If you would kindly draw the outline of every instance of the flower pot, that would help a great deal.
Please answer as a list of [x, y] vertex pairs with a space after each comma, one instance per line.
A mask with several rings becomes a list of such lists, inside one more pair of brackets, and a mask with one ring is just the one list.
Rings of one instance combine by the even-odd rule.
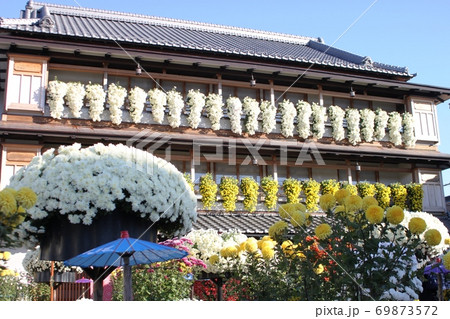
[[[56, 282], [75, 282], [76, 278], [76, 276], [75, 272], [62, 272], [64, 273], [54, 271], [53, 281]], [[46, 270], [41, 272], [36, 272], [34, 275], [34, 280], [35, 282], [44, 283], [49, 283], [51, 280], [50, 270]]]
[[99, 216], [93, 220], [91, 225], [77, 224], [72, 224], [65, 218], [54, 220], [47, 224], [45, 234], [40, 238], [41, 260], [63, 261], [69, 259], [89, 250], [119, 238], [121, 231], [127, 230], [131, 238], [138, 238], [149, 241], [156, 242], [157, 229], [155, 224], [149, 230], [149, 227], [153, 224], [150, 220], [141, 218], [137, 213], [127, 213], [115, 211], [102, 216]]

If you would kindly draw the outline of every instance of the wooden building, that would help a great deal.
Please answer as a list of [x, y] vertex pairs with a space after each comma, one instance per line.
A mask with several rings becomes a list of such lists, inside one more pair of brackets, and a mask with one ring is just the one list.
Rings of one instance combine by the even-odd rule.
[[[190, 173], [194, 180], [209, 172], [219, 184], [221, 176], [252, 177], [259, 181], [265, 176], [274, 176], [280, 183], [287, 178], [346, 181], [353, 183], [360, 181], [391, 183], [421, 182], [425, 191], [423, 211], [439, 213], [446, 212], [441, 172], [450, 166], [450, 155], [440, 153], [438, 147], [440, 139], [436, 106], [450, 98], [450, 89], [409, 83], [414, 76], [405, 68], [376, 62], [371, 59], [328, 46], [321, 39], [171, 19], [41, 3], [29, 1], [18, 19], [0, 18], [0, 99], [1, 187], [7, 185], [10, 177], [34, 156], [48, 149], [77, 142], [87, 146], [96, 143], [124, 143], [144, 148], [171, 161], [180, 171]], [[155, 121], [152, 104], [147, 100], [140, 121], [133, 121], [128, 98], [123, 106], [120, 125], [112, 123], [109, 103], [95, 122], [89, 112], [89, 103], [86, 98], [78, 118], [65, 105], [60, 119], [52, 115], [47, 100], [48, 83], [56, 78], [63, 82], [98, 83], [106, 91], [111, 83], [118, 83], [130, 92], [136, 86], [147, 92], [155, 88], [169, 93], [175, 86], [185, 101], [190, 90], [200, 90], [206, 97], [214, 93], [223, 96], [223, 115], [217, 128], [212, 125], [207, 110], [203, 109], [196, 128], [188, 122], [191, 108], [187, 103], [182, 107], [179, 126], [168, 121], [170, 115], [167, 106], [162, 124]], [[330, 106], [338, 106], [343, 110], [383, 110], [390, 114], [396, 112], [403, 118], [406, 112], [414, 117], [413, 138], [405, 142], [405, 125], [397, 130], [403, 140], [394, 143], [389, 128], [382, 128], [386, 135], [379, 140], [350, 140], [350, 129], [355, 129], [349, 121], [343, 120], [344, 139], [335, 140], [330, 115], [324, 124], [324, 134], [301, 137], [298, 130], [298, 117], [294, 118], [292, 134], [284, 133], [287, 116], [283, 114], [281, 105], [286, 99], [294, 103], [301, 101], [320, 106], [329, 114]], [[258, 114], [255, 133], [248, 129], [249, 113], [243, 112], [241, 122], [242, 132], [232, 128], [232, 114], [226, 104], [229, 96], [237, 97], [242, 101], [248, 96], [260, 103], [266, 101], [278, 107], [273, 129], [263, 129], [265, 114]], [[259, 205], [256, 211], [264, 211], [264, 205]]]

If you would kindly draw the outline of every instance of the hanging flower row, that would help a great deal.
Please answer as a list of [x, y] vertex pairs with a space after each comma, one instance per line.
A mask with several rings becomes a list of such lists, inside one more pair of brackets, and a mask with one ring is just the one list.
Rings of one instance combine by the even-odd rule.
[[[388, 128], [389, 141], [398, 146], [403, 144], [408, 147], [414, 146], [416, 141], [413, 116], [409, 113], [387, 112], [380, 109], [373, 111], [369, 109], [358, 110], [350, 109], [345, 110], [335, 104], [327, 108], [317, 104], [299, 100], [296, 104], [284, 99], [278, 106], [281, 121], [280, 130], [283, 137], [293, 137], [295, 128], [299, 137], [305, 139], [312, 137], [319, 139], [324, 137], [327, 118], [330, 122], [332, 137], [337, 142], [342, 141], [347, 137], [349, 143], [355, 145], [363, 141], [368, 143], [382, 140], [385, 136]], [[219, 130], [224, 113], [224, 106], [229, 119], [232, 133], [241, 135], [243, 131], [241, 120], [245, 116], [244, 125], [246, 134], [253, 135], [260, 130], [267, 134], [272, 133], [276, 128], [277, 107], [268, 101], [259, 102], [255, 99], [247, 96], [242, 101], [237, 97], [229, 97], [225, 102], [220, 94], [212, 93], [206, 95], [197, 90], [190, 89], [186, 96], [186, 104], [189, 106], [187, 120], [189, 126], [194, 129], [199, 127], [204, 111], [209, 120], [213, 130]], [[50, 114], [53, 118], [61, 119], [64, 109], [64, 102], [68, 106], [72, 115], [77, 118], [81, 117], [81, 109], [85, 97], [89, 106], [89, 115], [93, 121], [100, 121], [106, 101], [109, 106], [111, 123], [118, 125], [122, 122], [122, 111], [127, 95], [126, 89], [117, 84], [110, 84], [106, 93], [100, 84], [91, 84], [85, 85], [73, 82], [66, 83], [56, 80], [49, 82], [48, 88], [47, 99], [50, 109]], [[176, 87], [167, 92], [157, 87], [147, 92], [136, 86], [128, 94], [130, 116], [133, 123], [140, 123], [147, 99], [150, 104], [153, 120], [158, 124], [163, 124], [166, 107], [168, 111], [167, 120], [171, 127], [176, 128], [181, 125], [181, 114], [185, 106], [182, 94], [176, 91]], [[261, 129], [258, 122], [261, 121]], [[347, 133], [345, 129], [345, 123], [347, 127]]]
[[[381, 183], [360, 182], [355, 185], [344, 182], [339, 182], [334, 179], [330, 179], [319, 182], [315, 180], [311, 179], [303, 181], [293, 178], [288, 178], [283, 181], [281, 188], [286, 198], [287, 203], [294, 204], [298, 204], [303, 200], [308, 211], [318, 211], [319, 195], [335, 195], [341, 189], [345, 189], [351, 195], [357, 195], [362, 198], [369, 197], [374, 197], [380, 207], [384, 208], [394, 205], [413, 211], [421, 211], [423, 200], [423, 189], [421, 184], [413, 183], [406, 185], [395, 183], [388, 185]], [[218, 190], [222, 200], [222, 206], [225, 211], [230, 212], [235, 211], [239, 193], [244, 196], [243, 202], [245, 211], [254, 212], [258, 203], [258, 199], [260, 195], [264, 195], [264, 201], [265, 207], [269, 210], [273, 210], [277, 208], [279, 187], [278, 181], [271, 176], [264, 177], [259, 185], [252, 177], [243, 178], [240, 182], [234, 177], [223, 177], [218, 186], [215, 182], [212, 175], [209, 173], [200, 178], [199, 190], [204, 209], [211, 209], [215, 206]], [[258, 192], [261, 186], [262, 193]]]

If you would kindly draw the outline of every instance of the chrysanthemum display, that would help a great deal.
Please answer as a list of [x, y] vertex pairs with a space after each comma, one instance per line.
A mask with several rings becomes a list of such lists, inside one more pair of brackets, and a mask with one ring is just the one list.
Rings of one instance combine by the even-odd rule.
[[299, 196], [302, 190], [300, 181], [297, 180], [293, 178], [288, 178], [283, 181], [282, 187], [285, 194], [287, 198], [288, 203], [298, 203], [299, 201]]
[[402, 117], [403, 132], [402, 136], [402, 140], [406, 147], [412, 147], [414, 146], [417, 139], [416, 140], [414, 129], [414, 118], [412, 114], [408, 112], [405, 112]]
[[77, 82], [68, 82], [67, 85], [67, 91], [65, 97], [66, 103], [70, 110], [72, 114], [75, 118], [81, 118], [81, 110], [83, 106], [86, 93], [84, 84]]
[[200, 123], [202, 111], [204, 107], [206, 102], [205, 99], [206, 98], [204, 94], [199, 90], [195, 90], [191, 89], [192, 90], [189, 90], [186, 98], [186, 102], [190, 107], [190, 111], [189, 115], [187, 119], [188, 123], [191, 128], [196, 129]]
[[271, 133], [275, 128], [276, 126], [276, 107], [270, 101], [263, 100], [260, 104], [261, 113], [262, 117], [262, 131], [267, 134]]
[[212, 177], [212, 175], [208, 173], [200, 178], [199, 189], [199, 191], [202, 197], [202, 201], [204, 208], [209, 209], [210, 209], [214, 206], [216, 199], [218, 188], [217, 184], [215, 182]]
[[388, 122], [389, 136], [390, 142], [391, 142], [396, 146], [401, 145], [402, 143], [402, 136], [400, 132], [402, 121], [401, 115], [397, 112], [392, 112], [390, 113], [389, 114], [389, 118]]
[[196, 198], [183, 176], [173, 165], [144, 151], [122, 145], [104, 145], [99, 143], [87, 148], [81, 148], [80, 144], [60, 147], [57, 152], [52, 149], [34, 158], [29, 165], [19, 171], [11, 180], [11, 188], [29, 187], [35, 190], [38, 199], [36, 205], [28, 210], [28, 217], [18, 231], [18, 236], [23, 239], [29, 238], [35, 244], [38, 234], [45, 232], [45, 226], [52, 217], [65, 218], [73, 224], [82, 223], [89, 226], [95, 218], [114, 212], [118, 202], [127, 203], [132, 211], [139, 216], [155, 222], [159, 220], [170, 225], [174, 224], [181, 226], [173, 232], [177, 234], [185, 234], [191, 227], [196, 218]]
[[279, 104], [279, 108], [281, 115], [281, 134], [285, 137], [291, 137], [293, 136], [294, 126], [294, 121], [297, 114], [297, 112], [295, 108], [293, 103], [288, 100], [282, 100], [284, 101]]
[[106, 93], [102, 86], [103, 85], [90, 83], [86, 87], [86, 97], [88, 101], [89, 107], [89, 115], [93, 121], [101, 121], [101, 117], [100, 117], [104, 110], [104, 106], [106, 98]]
[[245, 124], [246, 130], [250, 135], [254, 135], [255, 133], [258, 129], [258, 117], [260, 113], [259, 102], [254, 99], [249, 97], [245, 97], [243, 101], [243, 109], [245, 116], [246, 114], [246, 119]]
[[313, 111], [311, 105], [306, 101], [301, 100], [303, 101], [298, 101], [296, 105], [297, 111], [297, 130], [300, 137], [304, 139], [308, 138], [311, 134], [310, 125], [310, 119]]
[[172, 128], [176, 128], [180, 126], [181, 122], [181, 113], [184, 107], [184, 103], [183, 98], [180, 92], [176, 91], [176, 90], [175, 86], [173, 89], [168, 92], [167, 93], [167, 104], [169, 112], [168, 115], [168, 120], [169, 124]]
[[[123, 106], [127, 93], [126, 89], [119, 85], [114, 83], [113, 83], [108, 86], [108, 90], [107, 103], [109, 104], [110, 118], [112, 123], [118, 125], [122, 122], [122, 112], [121, 107]], [[144, 93], [146, 96], [145, 92]]]
[[167, 103], [167, 96], [165, 92], [158, 88], [151, 89], [148, 93], [149, 100], [152, 108], [152, 113], [153, 119], [156, 123], [161, 124], [163, 123], [164, 116], [165, 110], [165, 106]]
[[220, 95], [215, 93], [211, 93], [207, 96], [206, 101], [206, 105], [207, 115], [211, 123], [211, 128], [214, 130], [219, 130], [220, 128], [220, 121], [223, 116], [223, 109], [222, 109], [224, 105], [222, 95]]
[[252, 178], [254, 177], [246, 177], [241, 180], [240, 187], [241, 191], [244, 196], [244, 202], [243, 200], [244, 207], [247, 211], [251, 212], [255, 211], [258, 200], [258, 194], [259, 186], [257, 182]]
[[345, 112], [342, 108], [338, 106], [333, 105], [328, 108], [328, 113], [332, 128], [332, 135], [334, 140], [336, 141], [340, 141], [344, 139], [345, 137], [345, 131], [343, 121], [345, 117]]
[[227, 113], [230, 120], [231, 130], [234, 133], [238, 134], [242, 134], [241, 120], [242, 114], [242, 104], [239, 98], [237, 97], [229, 97], [226, 101], [227, 109]]
[[352, 145], [356, 145], [357, 143], [361, 142], [360, 131], [360, 114], [358, 110], [356, 109], [349, 109], [346, 111], [347, 131], [348, 140]]
[[279, 185], [277, 180], [274, 180], [272, 176], [265, 176], [261, 181], [261, 189], [263, 190], [265, 197], [264, 202], [267, 208], [267, 209], [272, 210], [276, 207], [278, 199], [278, 189]]
[[386, 129], [389, 117], [387, 112], [379, 108], [375, 111], [374, 128], [374, 140], [379, 141], [383, 139], [385, 137], [386, 133]]
[[64, 109], [64, 97], [67, 91], [67, 84], [56, 79], [52, 81], [49, 81], [47, 89], [47, 102], [50, 108], [50, 116], [57, 119], [61, 119]]
[[313, 137], [314, 137], [318, 139], [322, 138], [325, 132], [326, 110], [326, 108], [318, 104], [314, 103], [313, 103], [311, 107], [312, 113], [312, 129], [311, 129]]
[[372, 110], [368, 109], [364, 109], [360, 111], [361, 125], [361, 129], [360, 131], [362, 140], [366, 141], [367, 142], [372, 142], [374, 133], [375, 119], [376, 115], [375, 114]]
[[224, 210], [229, 212], [235, 210], [236, 206], [237, 197], [239, 193], [239, 188], [238, 181], [236, 178], [232, 177], [222, 177], [219, 187], [221, 198], [222, 196]]

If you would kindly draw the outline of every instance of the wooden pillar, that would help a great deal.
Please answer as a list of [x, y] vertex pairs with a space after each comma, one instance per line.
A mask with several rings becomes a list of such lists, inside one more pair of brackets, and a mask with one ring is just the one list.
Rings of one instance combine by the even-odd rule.
[[123, 255], [122, 258], [124, 263], [123, 267], [124, 283], [124, 292], [123, 297], [124, 295], [124, 301], [132, 301], [133, 299], [132, 284], [131, 271], [131, 267], [129, 264], [129, 257], [131, 257], [127, 255]]

